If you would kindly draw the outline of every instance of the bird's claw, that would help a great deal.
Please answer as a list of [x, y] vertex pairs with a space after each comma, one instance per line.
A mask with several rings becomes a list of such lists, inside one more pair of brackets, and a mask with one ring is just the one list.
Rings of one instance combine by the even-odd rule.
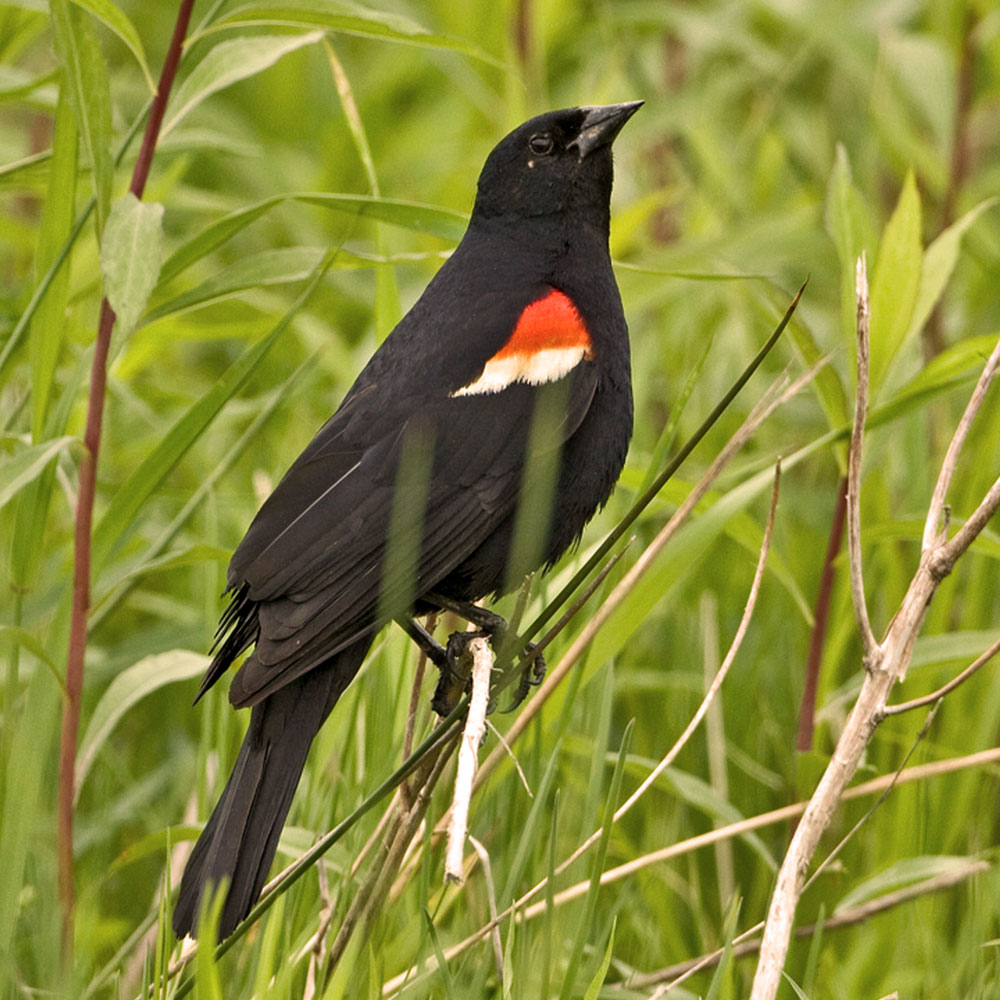
[[[472, 639], [484, 637], [490, 640], [492, 646], [501, 647], [506, 636], [506, 629], [501, 635], [484, 630], [452, 633], [448, 638], [443, 657], [435, 658], [435, 663], [441, 672], [432, 700], [432, 708], [439, 717], [447, 716], [471, 688], [471, 675], [472, 659], [468, 648]], [[546, 673], [546, 662], [535, 643], [526, 643], [525, 647], [526, 661], [521, 669], [520, 680], [509, 705], [501, 711], [508, 713], [520, 706], [532, 688], [542, 683]], [[492, 713], [496, 706], [496, 697], [491, 697], [486, 714]]]
[[501, 711], [508, 713], [518, 708], [530, 692], [531, 688], [540, 685], [544, 679], [547, 667], [543, 654], [537, 651], [537, 643], [527, 643], [525, 649], [525, 660], [521, 669], [520, 680], [509, 705]]

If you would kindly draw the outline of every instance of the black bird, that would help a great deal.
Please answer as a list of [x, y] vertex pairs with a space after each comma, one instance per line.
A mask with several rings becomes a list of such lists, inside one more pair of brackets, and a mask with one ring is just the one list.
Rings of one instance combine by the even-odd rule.
[[255, 518], [228, 566], [229, 605], [221, 620], [215, 654], [198, 697], [248, 648], [254, 648], [232, 680], [229, 696], [235, 708], [251, 707], [251, 721], [229, 781], [187, 864], [172, 920], [179, 937], [193, 932], [205, 887], [230, 879], [218, 934], [227, 937], [254, 904], [265, 881], [311, 743], [337, 700], [358, 671], [377, 631], [390, 620], [443, 607], [465, 609], [470, 621], [497, 624], [468, 603], [515, 588], [527, 571], [552, 563], [578, 539], [587, 521], [606, 502], [623, 466], [633, 424], [628, 331], [608, 252], [613, 140], [642, 101], [621, 104], [559, 110], [530, 119], [502, 140], [485, 162], [469, 227], [456, 250], [365, 367], [341, 405], [287, 472]]

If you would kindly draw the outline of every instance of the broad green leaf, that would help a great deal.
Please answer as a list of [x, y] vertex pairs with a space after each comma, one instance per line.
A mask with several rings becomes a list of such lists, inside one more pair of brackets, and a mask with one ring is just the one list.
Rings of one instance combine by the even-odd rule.
[[[708, 547], [723, 534], [730, 519], [770, 488], [773, 481], [773, 470], [766, 469], [725, 494], [703, 514], [694, 518], [671, 542], [614, 612], [596, 636], [591, 648], [590, 662], [597, 665], [605, 662], [620, 651], [636, 629], [640, 627], [655, 608], [681, 586], [695, 566], [699, 565]], [[781, 461], [783, 472], [790, 471], [794, 463], [805, 456], [804, 449]]]
[[396, 225], [408, 229], [440, 237], [446, 240], [457, 243], [462, 237], [468, 224], [468, 215], [436, 206], [402, 200], [362, 195], [316, 193], [295, 195], [296, 199], [303, 202]]
[[116, 315], [119, 335], [126, 336], [131, 333], [138, 321], [156, 284], [162, 253], [162, 227], [163, 205], [143, 202], [129, 191], [113, 208], [109, 216], [101, 249], [101, 266], [104, 277], [107, 298]]
[[267, 3], [252, 3], [237, 8], [217, 20], [204, 34], [232, 27], [248, 25], [271, 26], [313, 27], [349, 34], [407, 43], [420, 46], [458, 51], [497, 66], [503, 65], [476, 46], [463, 40], [432, 33], [418, 23], [403, 15], [370, 9], [347, 0], [314, 0], [308, 3], [297, 0], [273, 0]]
[[164, 263], [160, 271], [159, 282], [161, 287], [193, 264], [265, 214], [274, 206], [285, 201], [287, 196], [278, 195], [228, 214], [210, 225], [175, 250]]
[[909, 170], [895, 209], [887, 224], [880, 243], [871, 286], [871, 383], [876, 389], [883, 381], [890, 362], [902, 346], [913, 316], [920, 282], [922, 261], [920, 200], [913, 172]]
[[110, 89], [107, 68], [89, 18], [78, 8], [69, 4], [69, 0], [51, 0], [52, 24], [56, 49], [65, 69], [69, 97], [91, 165], [96, 202], [98, 234], [102, 233], [109, 212], [113, 174], [113, 165], [110, 144], [112, 132]]
[[224, 41], [214, 46], [194, 68], [172, 95], [169, 104], [170, 113], [161, 130], [161, 135], [165, 137], [191, 111], [211, 95], [239, 81], [253, 76], [272, 66], [286, 54], [322, 39], [322, 32], [313, 31], [298, 35], [255, 35]]
[[1000, 630], [963, 630], [940, 635], [920, 636], [915, 641], [909, 670], [958, 661], [972, 662], [1000, 638]]
[[192, 565], [200, 565], [210, 561], [227, 563], [231, 555], [230, 551], [221, 547], [204, 544], [196, 544], [183, 549], [166, 553], [123, 568], [118, 572], [108, 574], [101, 582], [101, 594], [94, 603], [95, 607], [105, 595], [114, 588], [134, 581], [150, 574]]
[[114, 544], [123, 533], [131, 529], [135, 515], [171, 470], [206, 429], [228, 400], [237, 393], [264, 359], [270, 349], [311, 294], [319, 280], [326, 271], [333, 257], [332, 251], [316, 268], [305, 288], [274, 328], [241, 356], [222, 376], [211, 389], [181, 417], [112, 499], [93, 536], [92, 559], [96, 573], [106, 561]]
[[231, 297], [244, 290], [285, 284], [306, 278], [324, 258], [325, 249], [316, 247], [291, 247], [262, 252], [238, 261], [219, 272], [195, 288], [151, 309], [146, 320], [151, 322], [160, 318]]
[[[35, 282], [40, 282], [60, 252], [73, 227], [77, 172], [78, 131], [75, 117], [63, 86], [60, 90], [55, 119], [52, 156], [35, 261]], [[31, 320], [30, 333], [33, 384], [32, 395], [32, 438], [36, 443], [43, 439], [51, 389], [64, 339], [70, 272], [68, 263], [54, 277], [48, 291]]]
[[982, 213], [1000, 202], [998, 198], [994, 197], [982, 201], [941, 233], [927, 248], [923, 255], [918, 293], [910, 325], [905, 338], [906, 343], [918, 334], [941, 297], [957, 261], [962, 239], [965, 233]]
[[996, 343], [996, 334], [965, 339], [954, 344], [932, 360], [894, 395], [889, 401], [871, 411], [868, 423], [873, 426], [892, 420], [923, 402], [972, 381], [978, 374]]
[[870, 258], [875, 248], [875, 236], [871, 221], [871, 213], [853, 182], [850, 164], [845, 148], [838, 143], [834, 165], [827, 187], [824, 220], [826, 229], [836, 247], [840, 270], [841, 312], [844, 342], [853, 345], [855, 325], [855, 264], [862, 251], [867, 251]]
[[77, 437], [63, 436], [25, 449], [11, 456], [0, 459], [0, 509], [4, 506], [28, 484], [42, 474], [48, 464], [60, 453], [78, 442]]
[[[468, 222], [467, 215], [436, 206], [400, 200], [364, 195], [336, 194], [303, 192], [274, 196], [233, 212], [212, 223], [172, 253], [161, 269], [160, 286], [164, 285], [200, 259], [260, 218], [274, 207], [288, 200], [295, 200], [350, 215], [385, 222], [418, 232], [439, 237], [453, 243], [459, 242]], [[377, 262], [375, 258], [369, 258], [368, 267]]]
[[202, 675], [210, 662], [209, 656], [186, 650], [179, 649], [146, 657], [120, 672], [109, 685], [95, 707], [80, 745], [76, 761], [75, 780], [77, 797], [95, 759], [117, 723], [131, 708], [148, 695], [171, 683], [188, 680]]
[[156, 84], [150, 72], [140, 37], [133, 24], [119, 7], [107, 0], [71, 0], [75, 4], [88, 11], [100, 20], [123, 41], [135, 57], [141, 69], [151, 93], [156, 93]]
[[[815, 375], [812, 385], [830, 427], [840, 426], [848, 417], [847, 398], [839, 376], [833, 365], [826, 364]], [[797, 315], [788, 325], [788, 335], [792, 340], [800, 354], [806, 367], [814, 366], [823, 356], [812, 334], [803, 320]]]
[[33, 94], [32, 103], [54, 107], [58, 96], [55, 84], [59, 75], [58, 69], [50, 69], [40, 74], [27, 72], [19, 67], [0, 65], [0, 102], [20, 100]]
[[909, 885], [942, 876], [957, 874], [978, 866], [982, 863], [974, 857], [952, 856], [922, 856], [902, 859], [876, 875], [863, 881], [843, 897], [834, 909], [834, 915]]

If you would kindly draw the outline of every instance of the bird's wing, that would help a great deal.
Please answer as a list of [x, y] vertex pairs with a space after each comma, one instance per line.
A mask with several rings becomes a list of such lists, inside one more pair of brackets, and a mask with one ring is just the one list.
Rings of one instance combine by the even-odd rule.
[[[299, 512], [242, 571], [256, 608], [260, 630], [254, 650], [233, 681], [230, 698], [237, 705], [254, 704], [398, 613], [403, 613], [463, 561], [514, 511], [520, 491], [525, 452], [541, 390], [518, 382], [493, 395], [452, 396], [420, 407], [396, 432], [384, 437], [360, 454], [327, 448], [331, 470], [327, 487], [299, 504]], [[583, 363], [565, 384], [569, 397], [555, 426], [535, 432], [535, 450], [553, 455], [584, 418], [596, 387], [595, 366]], [[286, 513], [292, 501], [276, 494], [294, 490], [316, 471], [308, 467], [289, 473], [276, 492], [272, 511]]]

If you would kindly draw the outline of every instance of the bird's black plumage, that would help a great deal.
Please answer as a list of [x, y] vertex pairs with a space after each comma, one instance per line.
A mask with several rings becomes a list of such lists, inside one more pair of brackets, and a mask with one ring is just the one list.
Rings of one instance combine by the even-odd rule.
[[[483, 168], [470, 224], [459, 246], [363, 370], [341, 405], [287, 472], [257, 515], [231, 561], [227, 578], [232, 601], [222, 619], [218, 649], [201, 688], [206, 691], [246, 649], [253, 648], [232, 681], [229, 698], [236, 707], [252, 707], [250, 726], [228, 784], [187, 864], [173, 918], [179, 936], [193, 931], [204, 886], [230, 879], [219, 932], [225, 937], [248, 912], [264, 883], [311, 741], [364, 659], [375, 633], [392, 615], [433, 608], [433, 595], [469, 602], [510, 588], [524, 572], [554, 561], [574, 542], [593, 513], [607, 500], [623, 465], [633, 422], [627, 329], [608, 251], [612, 175], [611, 142], [640, 103], [555, 111], [527, 121], [496, 146]], [[521, 544], [524, 525], [535, 528], [535, 544]]]

